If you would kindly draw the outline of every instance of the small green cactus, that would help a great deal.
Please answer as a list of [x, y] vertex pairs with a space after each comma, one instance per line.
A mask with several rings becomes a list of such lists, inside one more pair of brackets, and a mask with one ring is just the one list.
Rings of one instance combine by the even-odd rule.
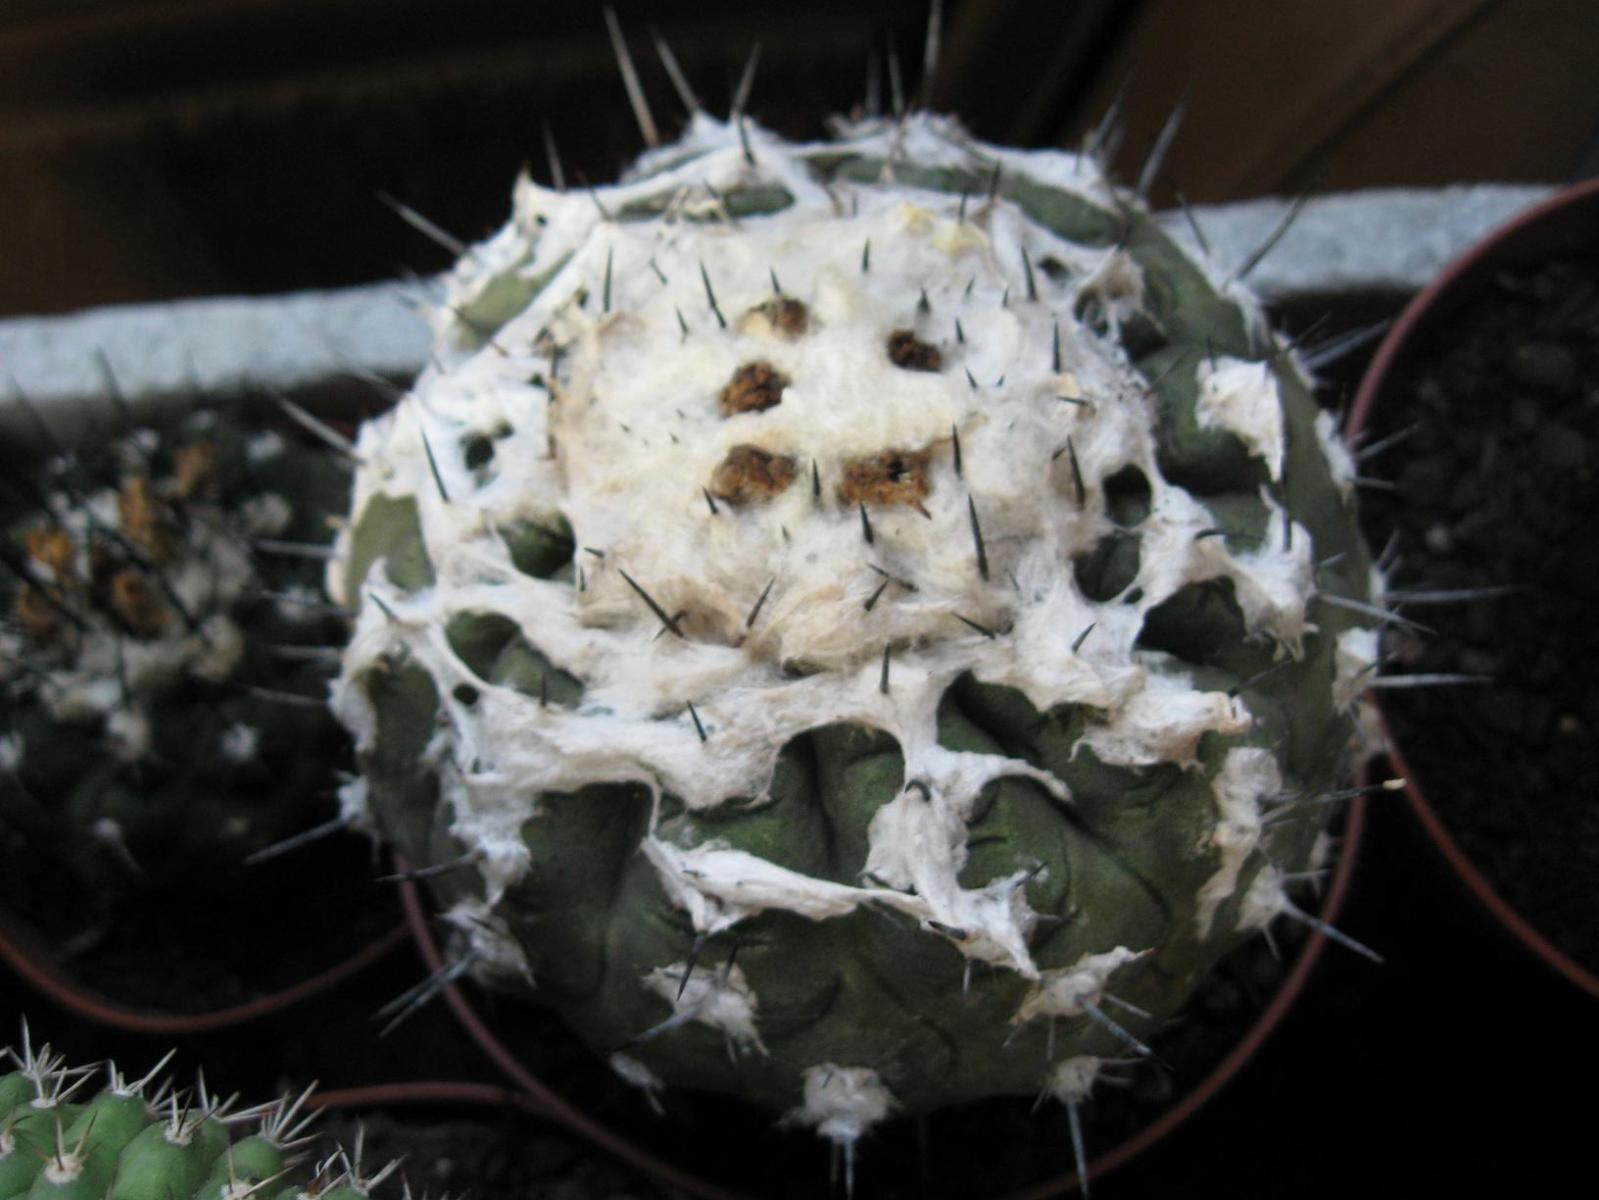
[[170, 1083], [155, 1082], [167, 1059], [142, 1078], [130, 1081], [108, 1063], [106, 1087], [90, 1099], [79, 1098], [99, 1068], [71, 1068], [46, 1045], [34, 1048], [25, 1025], [20, 1048], [0, 1051], [17, 1069], [0, 1076], [0, 1200], [311, 1200], [365, 1200], [399, 1165], [395, 1161], [368, 1175], [358, 1152], [309, 1158], [313, 1138], [307, 1132], [315, 1114], [304, 1112], [309, 1091], [248, 1110], [236, 1110], [233, 1101], [212, 1096], [202, 1080], [192, 1091], [174, 1091]]
[[0, 576], [0, 601], [9, 617], [0, 634], [0, 833], [36, 867], [67, 865], [73, 885], [107, 902], [133, 879], [222, 880], [236, 871], [240, 858], [309, 823], [327, 799], [345, 738], [325, 710], [327, 659], [345, 630], [315, 589], [321, 562], [297, 552], [321, 553], [348, 490], [347, 470], [337, 457], [201, 412], [170, 431], [137, 430], [104, 447], [54, 460], [38, 479], [13, 489], [28, 502], [0, 534], [6, 572]]
[[1103, 1062], [1147, 1047], [1216, 960], [1294, 907], [1288, 881], [1321, 865], [1331, 805], [1316, 803], [1349, 768], [1361, 680], [1374, 655], [1368, 559], [1354, 524], [1350, 466], [1298, 365], [1236, 282], [1185, 255], [1136, 201], [1076, 155], [996, 149], [933, 115], [848, 126], [829, 144], [791, 145], [742, 120], [726, 126], [699, 114], [681, 143], [650, 152], [619, 186], [568, 194], [520, 181], [511, 223], [455, 268], [433, 363], [408, 399], [361, 431], [353, 520], [329, 572], [332, 592], [359, 613], [335, 703], [356, 737], [364, 776], [346, 795], [433, 883], [479, 976], [551, 1004], [630, 1081], [733, 1093], [849, 1147], [877, 1121], [989, 1096], [1046, 1093], [1075, 1106]]

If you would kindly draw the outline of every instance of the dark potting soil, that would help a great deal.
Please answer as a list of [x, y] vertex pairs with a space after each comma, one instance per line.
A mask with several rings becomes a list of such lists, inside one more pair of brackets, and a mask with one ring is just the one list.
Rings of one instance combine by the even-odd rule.
[[111, 906], [48, 887], [46, 872], [29, 872], [31, 887], [18, 888], [22, 872], [13, 873], [4, 891], [6, 904], [42, 938], [58, 969], [79, 984], [127, 1007], [177, 1014], [211, 1012], [256, 1000], [330, 969], [398, 925], [401, 913], [392, 886], [374, 882], [379, 872], [370, 841], [363, 837], [342, 833], [255, 866], [239, 865], [228, 887], [213, 880], [189, 889], [177, 883], [127, 891]]
[[1440, 672], [1492, 676], [1488, 685], [1383, 691], [1380, 701], [1402, 752], [1441, 820], [1501, 896], [1566, 953], [1590, 969], [1599, 969], [1599, 696], [1599, 533], [1593, 522], [1599, 511], [1599, 256], [1551, 260], [1531, 269], [1501, 273], [1484, 293], [1432, 334], [1375, 418], [1367, 444], [1414, 426], [1400, 443], [1361, 464], [1362, 473], [1390, 479], [1396, 488], [1363, 497], [1363, 520], [1374, 546], [1398, 538], [1394, 588], [1515, 587], [1513, 593], [1462, 605], [1408, 607], [1403, 611], [1436, 632], [1430, 637], [1400, 631], [1388, 637], [1389, 672]]
[[[361, 1116], [337, 1113], [317, 1123], [324, 1137], [350, 1148], [360, 1138], [369, 1173], [391, 1160], [402, 1159], [402, 1168], [413, 1195], [467, 1198], [471, 1200], [656, 1200], [664, 1195], [660, 1189], [566, 1133], [509, 1113], [498, 1119], [476, 1120], [444, 1117], [439, 1119], [378, 1113]], [[380, 1195], [400, 1196], [402, 1189], [385, 1186]]]

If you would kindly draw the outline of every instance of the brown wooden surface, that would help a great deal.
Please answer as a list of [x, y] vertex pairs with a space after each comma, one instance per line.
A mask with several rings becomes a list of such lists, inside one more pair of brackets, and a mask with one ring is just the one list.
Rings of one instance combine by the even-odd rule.
[[[98, 304], [231, 292], [260, 293], [370, 281], [443, 268], [449, 257], [381, 209], [374, 193], [391, 192], [463, 239], [480, 237], [505, 219], [511, 177], [525, 164], [547, 179], [541, 121], [553, 127], [570, 177], [610, 180], [641, 148], [596, 3], [573, 0], [507, 5], [486, 0], [211, 0], [186, 5], [145, 0], [17, 0], [0, 7], [0, 314], [62, 311]], [[1123, 82], [1129, 84], [1119, 172], [1131, 182], [1172, 107], [1187, 94], [1190, 109], [1153, 199], [1171, 204], [1177, 184], [1195, 202], [1286, 192], [1474, 180], [1556, 181], [1575, 168], [1599, 126], [1599, 4], [1573, 0], [1116, 0], [944, 0], [943, 54], [931, 94], [934, 107], [959, 113], [980, 137], [1013, 144], [1076, 146]], [[749, 46], [764, 46], [751, 107], [761, 121], [789, 137], [821, 137], [824, 116], [860, 103], [870, 57], [895, 48], [908, 96], [918, 89], [927, 0], [813, 0], [808, 4], [618, 0], [618, 8], [662, 129], [669, 137], [681, 124], [680, 106], [649, 44], [652, 25], [660, 26], [708, 108], [723, 111]]]
[[[231, 291], [264, 292], [368, 281], [445, 266], [446, 257], [378, 206], [375, 192], [390, 191], [462, 237], [477, 238], [504, 221], [513, 176], [524, 163], [548, 179], [540, 121], [552, 125], [569, 177], [609, 180], [643, 148], [608, 43], [600, 5], [581, 0], [519, 4], [425, 0], [220, 0], [188, 5], [131, 0], [69, 0], [64, 5], [29, 3], [0, 8], [0, 313], [60, 311], [95, 304]], [[724, 113], [744, 59], [758, 41], [764, 50], [750, 108], [788, 136], [821, 137], [823, 116], [859, 102], [867, 59], [892, 37], [914, 83], [925, 16], [924, 0], [818, 0], [802, 5], [748, 5], [726, 0], [623, 3], [617, 5], [662, 129], [670, 135], [682, 124], [682, 110], [649, 42], [652, 23], [659, 24], [707, 108]]]
[[1573, 0], [1342, 0], [1337, 4], [1243, 0], [1148, 0], [1082, 108], [1053, 135], [1069, 141], [1095, 120], [1124, 80], [1130, 79], [1125, 138], [1117, 164], [1132, 179], [1168, 115], [1186, 94], [1189, 114], [1167, 161], [1166, 184], [1155, 192], [1156, 201], [1172, 202], [1175, 185], [1196, 202], [1229, 200], [1273, 193], [1396, 185], [1427, 186], [1460, 181], [1560, 181], [1574, 168], [1587, 138], [1599, 127], [1599, 5]]

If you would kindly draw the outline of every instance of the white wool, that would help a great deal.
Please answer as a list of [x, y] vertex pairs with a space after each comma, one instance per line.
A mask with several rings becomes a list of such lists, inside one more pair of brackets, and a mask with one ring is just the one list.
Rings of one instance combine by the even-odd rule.
[[149, 717], [140, 709], [129, 707], [122, 707], [111, 712], [107, 718], [105, 726], [109, 747], [113, 757], [124, 763], [138, 762], [149, 754], [153, 735]]
[[[438, 358], [399, 407], [361, 429], [354, 512], [377, 496], [414, 497], [436, 583], [407, 595], [374, 566], [363, 587], [385, 605], [362, 604], [334, 702], [361, 742], [371, 744], [373, 718], [354, 681], [398, 650], [429, 671], [445, 698], [462, 682], [478, 690], [470, 709], [446, 699], [430, 761], [476, 765], [439, 770], [456, 837], [482, 853], [486, 913], [527, 868], [521, 832], [538, 793], [629, 781], [698, 810], [765, 793], [780, 749], [795, 736], [831, 723], [860, 723], [892, 734], [922, 790], [887, 801], [870, 824], [867, 881], [816, 880], [716, 842], [684, 848], [647, 833], [642, 848], [672, 902], [704, 933], [774, 908], [822, 921], [877, 903], [905, 912], [970, 957], [1046, 982], [1029, 1002], [1043, 1012], [1070, 1008], [1069, 992], [1104, 982], [1037, 971], [1026, 946], [1034, 921], [1019, 874], [964, 889], [965, 817], [989, 782], [1023, 775], [1070, 803], [1062, 783], [1016, 757], [951, 751], [937, 743], [937, 705], [961, 674], [1019, 689], [1039, 709], [1079, 703], [1096, 711], [1083, 742], [1108, 765], [1194, 764], [1202, 736], [1246, 732], [1252, 720], [1242, 700], [1197, 688], [1175, 660], [1134, 647], [1146, 613], [1186, 585], [1230, 577], [1250, 632], [1298, 654], [1311, 582], [1308, 532], [1278, 523], [1247, 553], [1198, 535], [1215, 523], [1206, 508], [1159, 473], [1150, 389], [1119, 348], [1073, 317], [1079, 301], [1097, 298], [1114, 322], [1140, 296], [1144, 281], [1128, 255], [1060, 240], [1011, 205], [925, 191], [817, 183], [796, 149], [750, 127], [750, 166], [735, 131], [700, 117], [687, 138], [702, 155], [682, 164], [683, 144], [647, 155], [627, 183], [588, 196], [518, 182], [512, 223], [457, 266], [448, 283], [453, 305], [473, 302], [505, 271], [550, 282], [480, 350], [460, 347], [448, 308]], [[902, 124], [858, 124], [845, 132], [860, 151], [925, 165], [1001, 167], [1109, 205], [1109, 186], [1084, 159], [975, 146], [951, 124], [919, 116]], [[500, 612], [586, 690], [575, 711], [482, 682], [451, 651], [441, 631], [454, 612]], [[1281, 478], [1282, 402], [1268, 368], [1225, 358], [1201, 369], [1201, 420], [1236, 432]], [[1091, 601], [1075, 583], [1073, 564], [1114, 531], [1100, 482], [1130, 466], [1151, 485], [1136, 594]], [[890, 450], [929, 456], [924, 507], [871, 505], [869, 543], [858, 510], [836, 497], [847, 460]], [[575, 532], [582, 587], [521, 575], [496, 531], [518, 521], [550, 522], [560, 513]], [[742, 443], [794, 459], [794, 483], [764, 503], [706, 502], [719, 463]], [[739, 368], [759, 360], [788, 378], [777, 406], [723, 417], [718, 396]], [[795, 200], [783, 213], [718, 219], [720, 198], [753, 183], [782, 185]], [[750, 311], [773, 297], [773, 276], [809, 312], [808, 332], [792, 340]], [[939, 348], [941, 371], [906, 370], [890, 361], [886, 339], [898, 329]], [[455, 449], [473, 433], [495, 436], [493, 462], [480, 480]], [[669, 219], [619, 222], [606, 216], [645, 198], [666, 198]], [[1216, 903], [1236, 884], [1236, 852], [1221, 842]], [[1245, 843], [1243, 801], [1220, 800], [1232, 845]], [[329, 567], [329, 589], [343, 602], [350, 537]], [[624, 574], [677, 622], [685, 637], [666, 630]], [[1105, 974], [1141, 951], [1121, 947], [1101, 957]], [[1068, 269], [1060, 283], [1036, 267], [1049, 256]], [[829, 1097], [855, 1077], [830, 1067]], [[972, 512], [982, 529], [986, 575], [979, 568]], [[1071, 457], [1088, 485], [1078, 503]], [[1023, 255], [1038, 273], [1029, 299]]]
[[1043, 972], [1038, 982], [1026, 997], [1011, 1021], [1018, 1024], [1041, 1017], [1070, 1017], [1082, 1015], [1088, 1005], [1098, 1007], [1110, 976], [1123, 966], [1141, 957], [1147, 951], [1118, 946], [1106, 952], [1085, 955], [1070, 967]]
[[273, 607], [278, 616], [285, 620], [293, 622], [310, 622], [320, 619], [327, 601], [319, 591], [307, 585], [295, 583], [288, 586], [273, 597]]
[[246, 458], [252, 463], [263, 463], [281, 455], [286, 448], [286, 443], [281, 434], [271, 430], [265, 430], [250, 437], [245, 444]]
[[1251, 362], [1229, 357], [1201, 361], [1195, 370], [1199, 391], [1195, 411], [1201, 428], [1219, 428], [1237, 435], [1253, 454], [1265, 460], [1271, 480], [1281, 481], [1285, 448], [1281, 397], [1270, 362]]
[[675, 1018], [706, 1025], [720, 1032], [737, 1048], [766, 1052], [757, 1029], [755, 995], [742, 971], [738, 966], [695, 969], [687, 962], [679, 962], [647, 972], [642, 978], [643, 986], [670, 1002]]
[[287, 498], [275, 493], [265, 493], [249, 499], [240, 505], [239, 512], [245, 530], [251, 535], [261, 537], [275, 537], [281, 535], [288, 527], [293, 518], [293, 509]]
[[40, 1173], [42, 1178], [54, 1187], [66, 1187], [75, 1182], [81, 1175], [88, 1162], [87, 1154], [81, 1155], [73, 1151], [63, 1151], [59, 1149], [54, 1153], [46, 1156], [43, 1168]]
[[1105, 1060], [1095, 1056], [1082, 1055], [1063, 1060], [1051, 1068], [1045, 1081], [1045, 1091], [1059, 1102], [1067, 1105], [1081, 1102], [1088, 1097], [1099, 1075]]
[[1379, 635], [1376, 629], [1356, 626], [1345, 630], [1338, 637], [1335, 654], [1334, 700], [1340, 710], [1352, 708], [1371, 683], [1379, 655]]
[[468, 898], [457, 903], [445, 916], [454, 929], [455, 936], [463, 938], [467, 955], [478, 965], [479, 972], [491, 978], [513, 981], [525, 986], [535, 983], [534, 972], [519, 944], [510, 934], [504, 924], [488, 906]]
[[1237, 927], [1241, 931], [1266, 929], [1276, 917], [1285, 911], [1288, 900], [1282, 872], [1274, 866], [1267, 865], [1258, 872], [1246, 893], [1240, 910]]
[[1358, 470], [1354, 459], [1339, 430], [1336, 416], [1332, 411], [1321, 410], [1316, 415], [1314, 428], [1324, 457], [1328, 463], [1332, 479], [1346, 498], [1352, 494]]
[[148, 470], [148, 464], [160, 445], [160, 435], [155, 429], [142, 428], [133, 431], [116, 445], [115, 452], [120, 461], [119, 465], [124, 472], [131, 474], [138, 474]]
[[245, 650], [245, 639], [242, 631], [227, 613], [219, 612], [205, 619], [198, 631], [189, 638], [189, 659], [191, 673], [200, 678], [215, 681], [224, 680], [232, 674]]
[[243, 723], [237, 723], [225, 730], [221, 739], [220, 747], [223, 757], [235, 763], [243, 763], [255, 758], [259, 745], [259, 729]]
[[1249, 711], [1241, 699], [1219, 692], [1196, 691], [1183, 672], [1163, 670], [1157, 662], [1145, 676], [1145, 688], [1131, 694], [1118, 710], [1119, 721], [1089, 728], [1082, 742], [1104, 762], [1114, 765], [1139, 766], [1170, 761], [1186, 766], [1195, 763], [1199, 739], [1207, 732], [1242, 733], [1250, 727]]
[[1213, 782], [1212, 787], [1219, 818], [1205, 844], [1218, 852], [1220, 859], [1217, 871], [1199, 890], [1195, 918], [1201, 936], [1208, 938], [1218, 907], [1236, 892], [1240, 873], [1245, 863], [1260, 845], [1262, 834], [1260, 800], [1281, 790], [1281, 774], [1274, 755], [1267, 749], [1242, 747], [1229, 750], [1222, 769]]
[[785, 1122], [813, 1126], [820, 1135], [836, 1143], [849, 1145], [858, 1140], [872, 1127], [888, 1117], [897, 1106], [895, 1099], [874, 1070], [823, 1063], [807, 1069], [804, 1076], [802, 1106], [785, 1114]]

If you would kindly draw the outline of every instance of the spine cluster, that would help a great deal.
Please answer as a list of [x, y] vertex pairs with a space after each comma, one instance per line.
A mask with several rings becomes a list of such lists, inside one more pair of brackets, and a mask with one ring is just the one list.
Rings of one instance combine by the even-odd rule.
[[[339, 1149], [318, 1157], [309, 1129], [315, 1114], [306, 1111], [309, 1091], [248, 1109], [208, 1091], [203, 1081], [188, 1090], [158, 1078], [170, 1055], [143, 1077], [129, 1080], [114, 1065], [71, 1067], [47, 1045], [33, 1047], [25, 1025], [20, 1046], [0, 1053], [16, 1067], [0, 1077], [0, 1200], [343, 1200], [367, 1200], [398, 1167], [397, 1161], [369, 1171], [359, 1154]], [[104, 1082], [97, 1094], [92, 1086], [97, 1078]]]

